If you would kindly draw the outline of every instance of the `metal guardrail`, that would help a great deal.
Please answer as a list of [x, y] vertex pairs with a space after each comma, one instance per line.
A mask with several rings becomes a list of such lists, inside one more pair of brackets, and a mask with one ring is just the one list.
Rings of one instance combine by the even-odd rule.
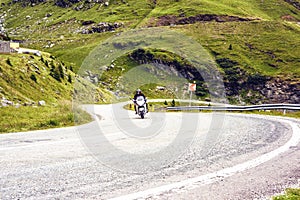
[[172, 107], [167, 107], [167, 110], [170, 111], [178, 111], [193, 110], [197, 110], [202, 111], [200, 110], [219, 111], [244, 111], [263, 110], [300, 110], [300, 104], [261, 104], [263, 105], [259, 105], [239, 106], [192, 106]]

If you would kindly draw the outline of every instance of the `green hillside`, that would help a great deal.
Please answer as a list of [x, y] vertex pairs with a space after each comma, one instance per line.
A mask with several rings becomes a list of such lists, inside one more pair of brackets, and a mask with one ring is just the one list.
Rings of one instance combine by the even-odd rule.
[[[96, 47], [114, 36], [127, 31], [158, 27], [177, 32], [190, 38], [203, 47], [213, 59], [222, 75], [226, 90], [226, 96], [231, 103], [240, 104], [279, 103], [298, 103], [300, 99], [299, 89], [300, 75], [300, 26], [300, 3], [293, 0], [272, 0], [264, 1], [258, 0], [238, 1], [220, 0], [144, 0], [140, 1], [132, 0], [79, 1], [57, 0], [2, 0], [0, 8], [6, 35], [11, 39], [22, 41], [21, 46], [32, 48], [51, 53], [60, 62], [67, 68], [71, 66], [75, 73], [79, 72], [84, 60]], [[105, 74], [100, 74], [99, 66], [91, 71], [94, 73], [87, 76], [96, 77], [95, 86], [99, 87], [99, 97], [96, 102], [103, 102], [110, 98], [106, 89], [116, 92], [121, 84], [117, 82], [124, 74], [142, 62], [147, 63], [156, 62], [172, 65], [169, 72], [175, 63], [179, 63], [176, 69], [183, 68], [188, 58], [179, 58], [172, 52], [165, 50], [169, 44], [165, 43], [166, 48], [158, 49], [147, 49], [146, 44], [144, 52], [148, 52], [148, 56], [132, 57], [130, 51], [107, 64], [113, 64], [114, 68], [106, 68]], [[46, 86], [38, 76], [37, 83], [30, 78], [30, 73], [20, 74], [13, 77], [25, 86], [13, 85], [8, 86], [1, 80], [6, 92], [11, 99], [20, 98], [22, 102], [28, 99], [54, 101], [57, 97], [57, 91], [62, 90], [67, 91], [58, 98], [65, 99], [71, 99], [71, 84], [65, 78], [59, 86], [50, 81]], [[201, 77], [193, 76], [193, 78], [184, 77], [189, 81], [196, 81], [198, 85], [196, 93], [200, 99], [206, 99], [210, 96], [206, 92], [205, 85]], [[157, 97], [172, 96], [169, 91], [165, 93], [154, 93], [157, 84], [149, 84], [149, 80], [154, 78], [149, 75], [147, 84], [143, 87], [147, 95]], [[22, 62], [23, 57], [10, 55], [1, 55], [1, 68], [7, 67], [6, 60], [10, 59], [17, 69]], [[24, 93], [30, 83], [34, 87], [35, 94]], [[130, 92], [130, 81], [125, 83], [126, 93]], [[171, 84], [169, 79], [164, 83], [158, 84], [166, 87]], [[145, 67], [144, 72], [138, 72], [145, 76], [150, 69]], [[51, 92], [45, 94], [40, 92], [42, 87]], [[85, 77], [87, 72], [81, 71], [78, 75]], [[36, 58], [30, 59], [35, 62], [42, 62]], [[76, 75], [70, 72], [71, 77]]]
[[[191, 0], [129, 1], [110, 1], [108, 6], [96, 3], [92, 6], [88, 6], [83, 1], [66, 8], [55, 6], [53, 1], [47, 1], [31, 6], [22, 7], [22, 1], [12, 4], [8, 4], [12, 1], [5, 0], [1, 10], [6, 11], [6, 15], [11, 16], [5, 18], [6, 22], [6, 26], [9, 31], [11, 38], [16, 39], [25, 40], [24, 45], [40, 49], [52, 53], [59, 58], [67, 62], [75, 63], [77, 68], [81, 65], [82, 61], [94, 47], [104, 40], [115, 34], [115, 32], [110, 31], [103, 33], [85, 34], [81, 34], [82, 30], [86, 30], [100, 22], [115, 23], [122, 23], [121, 27], [114, 31], [123, 31], [134, 28], [165, 25], [172, 24], [176, 18], [181, 19], [185, 19], [193, 16], [209, 14], [221, 16], [233, 16], [254, 21], [243, 21], [242, 23], [234, 21], [229, 23], [217, 23], [213, 20], [205, 23], [196, 22], [187, 21], [188, 24], [181, 24], [174, 29], [193, 30], [192, 37], [209, 48], [217, 45], [217, 53], [223, 53], [223, 50], [228, 48], [230, 42], [234, 43], [241, 44], [241, 40], [251, 45], [252, 41], [256, 43], [265, 45], [259, 50], [266, 51], [278, 51], [279, 56], [283, 53], [288, 54], [288, 62], [295, 57], [294, 55], [299, 55], [299, 41], [297, 36], [299, 33], [299, 25], [296, 23], [300, 20], [299, 11], [297, 8], [283, 0], [278, 0], [262, 1], [258, 0], [242, 1], [228, 1], [224, 0], [220, 1], [214, 0]], [[257, 58], [248, 58], [249, 48], [242, 52], [237, 48], [233, 48], [233, 52], [227, 52], [225, 55], [237, 53], [244, 57], [242, 61], [253, 63]], [[224, 41], [228, 43], [228, 45], [221, 47], [217, 44]], [[95, 22], [90, 25], [81, 25], [87, 21]], [[81, 5], [86, 5], [79, 11], [74, 10]], [[47, 49], [52, 43], [53, 47]], [[293, 62], [293, 68], [297, 68]], [[262, 65], [258, 63], [258, 68]], [[269, 73], [267, 69], [264, 73]], [[256, 54], [264, 54], [260, 52]], [[297, 63], [297, 60], [292, 60]], [[274, 49], [278, 45], [280, 46]]]

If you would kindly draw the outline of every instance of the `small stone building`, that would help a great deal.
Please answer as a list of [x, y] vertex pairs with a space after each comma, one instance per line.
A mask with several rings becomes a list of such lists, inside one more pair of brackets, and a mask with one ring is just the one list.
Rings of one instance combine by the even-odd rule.
[[0, 41], [0, 53], [10, 53], [11, 52], [10, 43], [11, 42], [5, 41]]

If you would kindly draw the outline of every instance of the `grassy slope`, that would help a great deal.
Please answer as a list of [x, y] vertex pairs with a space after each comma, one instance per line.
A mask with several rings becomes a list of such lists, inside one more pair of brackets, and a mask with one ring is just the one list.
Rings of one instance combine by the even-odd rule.
[[[187, 1], [180, 1], [170, 4], [168, 0], [161, 0], [156, 7], [141, 24], [145, 25], [152, 17], [156, 18], [165, 15], [177, 15], [184, 13], [186, 17], [198, 14], [211, 14], [229, 15], [261, 19], [253, 22], [209, 23], [200, 23], [189, 25], [178, 26], [173, 29], [181, 31], [195, 39], [208, 50], [217, 54], [217, 58], [226, 57], [241, 63], [243, 68], [247, 70], [254, 70], [266, 75], [276, 76], [279, 75], [299, 78], [300, 72], [300, 38], [298, 37], [300, 33], [300, 27], [294, 22], [283, 21], [280, 17], [288, 15], [292, 16], [296, 20], [300, 20], [299, 11], [295, 8], [283, 1], [278, 0], [262, 1], [258, 0], [240, 1], [219, 0]], [[246, 44], [252, 45], [254, 49], [251, 50]], [[233, 50], [228, 50], [230, 43], [233, 47]]]
[[[206, 24], [200, 23], [200, 24], [176, 27], [176, 29], [180, 30], [194, 38], [207, 49], [211, 52], [215, 53], [216, 58], [222, 58], [226, 57], [231, 59], [240, 63], [244, 69], [251, 72], [255, 71], [265, 75], [274, 76], [287, 76], [291, 78], [299, 78], [300, 70], [300, 60], [298, 55], [300, 54], [300, 40], [298, 36], [300, 33], [300, 29], [294, 25], [289, 23], [273, 22], [258, 22], [245, 22], [223, 23], [224, 24], [214, 23]], [[230, 45], [232, 46], [232, 50], [228, 50]], [[249, 47], [251, 44], [251, 50]]]
[[[82, 21], [88, 20], [92, 20], [97, 23], [102, 22], [123, 22], [127, 28], [133, 28], [151, 11], [151, 7], [147, 1], [138, 1], [130, 0], [125, 3], [116, 3], [111, 6], [107, 7], [104, 6], [100, 7], [98, 5], [86, 11], [76, 11], [70, 8], [65, 9], [53, 5], [53, 3], [43, 3], [33, 7], [22, 7], [18, 4], [14, 4], [15, 9], [12, 9], [8, 12], [11, 17], [6, 19], [7, 27], [22, 27], [14, 31], [13, 38], [27, 41], [25, 45], [34, 48], [40, 49], [52, 53], [66, 62], [74, 65], [77, 70], [84, 59], [94, 47], [101, 42], [114, 34], [115, 33], [107, 33], [92, 35], [88, 35], [78, 34], [77, 32], [81, 26]], [[45, 47], [48, 42], [56, 45], [52, 48], [47, 48]], [[45, 18], [46, 13], [51, 13], [52, 17]], [[30, 18], [26, 18], [29, 14]]]
[[26, 131], [44, 129], [60, 127], [72, 126], [76, 124], [80, 124], [85, 123], [91, 121], [91, 117], [85, 112], [80, 109], [72, 109], [72, 103], [69, 101], [63, 100], [59, 101], [57, 105], [51, 105], [35, 107], [28, 106], [18, 107], [20, 108], [10, 107], [0, 108], [1, 115], [0, 126], [0, 133], [17, 132], [22, 131]]
[[[198, 14], [203, 14], [207, 13], [237, 16], [262, 19], [256, 22], [230, 23], [199, 23], [191, 25], [187, 25], [177, 28], [190, 35], [208, 49], [220, 54], [224, 57], [228, 57], [236, 59], [245, 66], [250, 65], [262, 73], [274, 75], [281, 74], [285, 75], [290, 72], [294, 74], [299, 74], [299, 62], [297, 55], [299, 55], [299, 26], [294, 22], [287, 22], [282, 20], [281, 17], [287, 15], [293, 16], [296, 21], [300, 19], [298, 10], [282, 0], [275, 0], [265, 1], [255, 0], [243, 1], [213, 0], [193, 1], [183, 0], [179, 1], [161, 0], [155, 5], [151, 5], [150, 1], [126, 1], [129, 3], [121, 3], [117, 1], [111, 1], [111, 5], [107, 7], [103, 6], [102, 7], [96, 6], [89, 10], [85, 11], [76, 11], [70, 8], [64, 9], [52, 6], [50, 3], [41, 4], [37, 6], [19, 9], [13, 9], [9, 12], [13, 17], [7, 19], [7, 26], [11, 27], [15, 27], [19, 26], [24, 27], [31, 25], [30, 27], [16, 34], [17, 38], [22, 39], [29, 38], [25, 45], [48, 51], [62, 59], [66, 62], [73, 63], [76, 69], [79, 68], [83, 60], [96, 45], [113, 35], [115, 33], [109, 33], [88, 35], [84, 35], [76, 33], [84, 20], [93, 20], [96, 22], [124, 22], [124, 30], [132, 28], [146, 26], [152, 19], [165, 15], [176, 15], [183, 14], [188, 17]], [[285, 62], [277, 63], [268, 56], [260, 51], [274, 51], [275, 55]], [[251, 52], [244, 45], [246, 42], [254, 45], [258, 49]], [[48, 41], [56, 45], [51, 48], [44, 48]], [[229, 44], [234, 46], [233, 51], [227, 51]], [[51, 17], [44, 19], [46, 13], [53, 13]], [[24, 20], [29, 12], [32, 19]], [[278, 66], [274, 70], [269, 64]], [[40, 21], [41, 25], [37, 25], [36, 21]], [[18, 13], [14, 13], [14, 10], [18, 10]]]
[[[8, 55], [1, 55], [0, 59], [1, 73], [1, 77], [0, 82], [3, 92], [1, 92], [2, 96], [14, 101], [15, 103], [19, 102], [22, 103], [26, 102], [31, 103], [32, 101], [36, 102], [40, 100], [43, 100], [50, 104], [55, 103], [60, 99], [71, 99], [72, 84], [68, 80], [68, 76], [70, 75], [72, 80], [74, 80], [75, 74], [64, 66], [63, 68], [65, 78], [58, 81], [51, 76], [50, 73], [52, 66], [57, 66], [61, 64], [61, 62], [51, 58], [46, 54], [43, 55], [44, 62], [41, 61], [41, 57], [25, 54], [10, 54]], [[36, 77], [36, 82], [32, 77]], [[47, 60], [48, 65], [44, 64]], [[10, 64], [11, 65], [7, 64], [9, 59]]]
[[[72, 103], [71, 99], [73, 91], [73, 83], [75, 79], [75, 74], [71, 71], [59, 61], [48, 54], [44, 53], [41, 57], [25, 54], [13, 54], [1, 55], [0, 60], [0, 99], [5, 98], [11, 101], [16, 105], [17, 104], [23, 105], [25, 103], [34, 105], [35, 106], [8, 107], [0, 107], [1, 118], [0, 123], [0, 133], [6, 132], [23, 131], [75, 125], [73, 123], [83, 123], [89, 121], [90, 117], [85, 113], [75, 107]], [[51, 70], [55, 65], [56, 69], [59, 65], [63, 65], [64, 77], [59, 81], [55, 79], [51, 76]], [[37, 102], [43, 99], [47, 104], [44, 106], [37, 106]], [[79, 113], [79, 115], [75, 115], [73, 114]]]
[[291, 13], [291, 10], [295, 11], [296, 9], [293, 8], [285, 2], [280, 0], [271, 0], [267, 1], [255, 0], [249, 0], [245, 1], [239, 0], [235, 1], [227, 0], [204, 0], [200, 1], [194, 0], [190, 1], [186, 0], [177, 1], [170, 3], [170, 0], [162, 0], [158, 2], [157, 7], [153, 10], [149, 16], [153, 16], [156, 17], [168, 14], [174, 15], [178, 15], [178, 13], [183, 13], [187, 16], [190, 16], [198, 14], [210, 14], [229, 15], [246, 17], [255, 18], [260, 18], [266, 20], [275, 20], [279, 19], [282, 15], [291, 14], [299, 19], [298, 15]]

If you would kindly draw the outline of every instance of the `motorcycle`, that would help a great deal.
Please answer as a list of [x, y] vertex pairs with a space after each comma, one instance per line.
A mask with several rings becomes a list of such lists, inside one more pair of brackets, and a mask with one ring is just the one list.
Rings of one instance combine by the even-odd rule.
[[147, 108], [146, 104], [147, 100], [142, 96], [138, 96], [136, 100], [133, 99], [133, 101], [135, 105], [136, 107], [137, 105], [137, 113], [143, 120], [144, 118], [144, 117], [147, 112]]

